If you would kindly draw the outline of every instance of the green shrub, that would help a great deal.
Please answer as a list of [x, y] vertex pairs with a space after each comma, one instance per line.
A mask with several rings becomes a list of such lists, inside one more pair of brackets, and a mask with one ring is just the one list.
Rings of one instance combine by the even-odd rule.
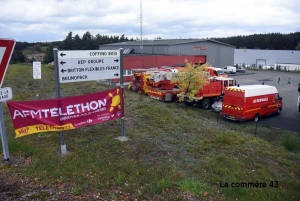
[[289, 151], [294, 151], [299, 150], [300, 144], [299, 140], [297, 140], [293, 138], [289, 135], [288, 135], [284, 137], [283, 142], [283, 146]]

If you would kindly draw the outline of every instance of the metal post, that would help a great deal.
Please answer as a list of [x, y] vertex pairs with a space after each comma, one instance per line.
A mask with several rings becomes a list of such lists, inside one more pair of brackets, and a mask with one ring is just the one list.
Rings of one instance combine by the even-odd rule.
[[257, 120], [256, 122], [255, 135], [256, 137], [257, 132], [257, 128], [258, 122]]
[[1, 120], [0, 121], [1, 121], [0, 126], [1, 138], [3, 151], [4, 155], [4, 159], [5, 161], [9, 161], [9, 153], [7, 140], [6, 133], [6, 129], [5, 127], [4, 116], [2, 102], [0, 104], [0, 116]]
[[[56, 85], [56, 94], [57, 98], [60, 98], [60, 90], [59, 73], [59, 69], [58, 54], [58, 50], [57, 48], [53, 48], [54, 62], [55, 75]], [[64, 132], [62, 131], [60, 131], [60, 135], [61, 149], [61, 154], [65, 155], [66, 153], [66, 145], [64, 137]]]
[[120, 141], [126, 141], [129, 139], [125, 136], [124, 121], [125, 112], [124, 109], [125, 109], [124, 106], [124, 89], [123, 72], [123, 48], [121, 48], [119, 49], [120, 53], [120, 92], [121, 108], [121, 120], [120, 118], [121, 124], [121, 136], [119, 138]]

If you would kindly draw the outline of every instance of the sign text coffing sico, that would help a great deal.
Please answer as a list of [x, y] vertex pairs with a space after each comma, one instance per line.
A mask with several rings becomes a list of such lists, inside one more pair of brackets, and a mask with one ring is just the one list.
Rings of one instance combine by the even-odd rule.
[[90, 56], [109, 56], [118, 55], [117, 52], [90, 52], [90, 54], [89, 52]]

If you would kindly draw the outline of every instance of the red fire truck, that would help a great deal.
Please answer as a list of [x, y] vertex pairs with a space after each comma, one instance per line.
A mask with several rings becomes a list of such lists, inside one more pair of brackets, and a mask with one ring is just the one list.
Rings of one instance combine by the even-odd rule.
[[[129, 87], [130, 90], [147, 94], [151, 98], [159, 100], [166, 102], [178, 102], [181, 97], [182, 101], [183, 99], [181, 95], [182, 90], [179, 89], [177, 83], [173, 83], [171, 79], [173, 75], [178, 73], [178, 71], [184, 71], [185, 67], [174, 67], [165, 66], [155, 69], [138, 69], [134, 70], [133, 80]], [[219, 77], [214, 76], [209, 78], [209, 83], [203, 87], [203, 89], [199, 90], [195, 96], [193, 100], [185, 100], [190, 106], [195, 104], [206, 110], [210, 108], [215, 98], [221, 98], [225, 91], [225, 88], [229, 86], [235, 86], [236, 84], [233, 78], [229, 78]]]
[[132, 83], [128, 86], [129, 90], [140, 92], [146, 94], [151, 98], [152, 98], [168, 102], [169, 101], [176, 101], [176, 95], [181, 91], [177, 88], [177, 84], [171, 81], [173, 75], [185, 68], [181, 67], [177, 67], [163, 66], [159, 68], [145, 69], [133, 69], [134, 75], [133, 73], [133, 78]]
[[226, 88], [230, 86], [234, 86], [236, 85], [236, 81], [232, 78], [218, 77], [210, 77], [209, 79], [209, 83], [203, 86], [204, 87], [197, 92], [192, 100], [186, 99], [184, 99], [183, 95], [181, 94], [176, 95], [182, 100], [185, 100], [186, 104], [193, 106], [196, 106], [202, 109], [206, 110], [210, 109], [211, 106], [216, 99], [218, 99], [223, 98], [225, 91]]
[[257, 122], [260, 117], [275, 114], [279, 115], [283, 107], [282, 97], [280, 97], [276, 87], [267, 85], [244, 85], [246, 86], [234, 87], [228, 87], [225, 93], [222, 106], [222, 111], [221, 116], [231, 120], [242, 121], [253, 119]]

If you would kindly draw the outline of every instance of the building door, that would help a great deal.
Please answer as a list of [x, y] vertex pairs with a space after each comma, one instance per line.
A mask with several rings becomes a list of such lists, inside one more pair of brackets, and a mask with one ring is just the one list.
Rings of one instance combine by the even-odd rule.
[[256, 62], [256, 66], [257, 68], [261, 68], [266, 65], [266, 60], [264, 59], [257, 59]]

